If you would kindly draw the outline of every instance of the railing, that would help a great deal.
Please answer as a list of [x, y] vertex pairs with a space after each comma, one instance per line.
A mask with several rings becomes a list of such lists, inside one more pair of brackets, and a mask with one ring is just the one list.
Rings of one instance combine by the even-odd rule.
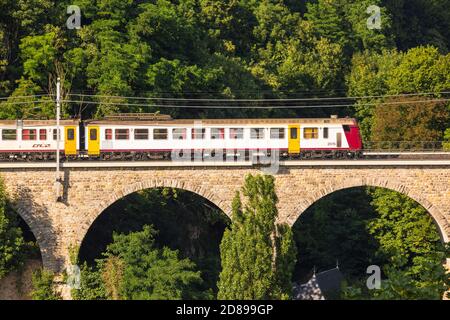
[[363, 143], [363, 147], [364, 151], [369, 151], [377, 152], [375, 151], [392, 152], [450, 152], [450, 142], [438, 141], [367, 141]]

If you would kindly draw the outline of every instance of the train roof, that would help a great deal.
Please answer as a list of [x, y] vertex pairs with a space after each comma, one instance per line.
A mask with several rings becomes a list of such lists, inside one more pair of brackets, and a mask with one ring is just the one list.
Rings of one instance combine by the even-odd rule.
[[[0, 120], [0, 125], [5, 126], [15, 126], [19, 124], [19, 121], [22, 121], [23, 126], [51, 126], [56, 125], [56, 120], [4, 120]], [[72, 119], [66, 120], [68, 119], [64, 120], [60, 120], [60, 124], [63, 125], [77, 125], [81, 122], [80, 121], [79, 119]]]
[[192, 126], [200, 124], [205, 125], [245, 125], [278, 124], [331, 124], [352, 125], [356, 124], [356, 120], [353, 118], [297, 118], [251, 119], [245, 118], [247, 119], [182, 119], [160, 120], [90, 120], [84, 121], [88, 124], [97, 125], [132, 125], [130, 126], [147, 125], [162, 126], [167, 125], [171, 126], [182, 125]]
[[[356, 120], [353, 118], [275, 118], [257, 119], [242, 118], [238, 119], [181, 119], [159, 120], [85, 120], [85, 124], [100, 125], [124, 125], [137, 126], [142, 125], [165, 126], [165, 125], [172, 126], [182, 125], [189, 126], [194, 126], [199, 124], [204, 125], [260, 125], [269, 124], [277, 125], [294, 124], [331, 124], [352, 125], [356, 124]], [[0, 120], [0, 126], [16, 126], [22, 121], [23, 126], [52, 126], [56, 125], [56, 120], [4, 120]], [[60, 125], [78, 125], [81, 121], [78, 119], [66, 119], [60, 121]]]

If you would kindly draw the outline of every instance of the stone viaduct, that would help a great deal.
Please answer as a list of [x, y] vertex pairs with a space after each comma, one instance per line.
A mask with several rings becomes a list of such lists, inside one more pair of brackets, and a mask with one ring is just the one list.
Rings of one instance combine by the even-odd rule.
[[[165, 165], [137, 166], [130, 163], [123, 166], [113, 165], [67, 166], [62, 168], [63, 187], [61, 191], [62, 202], [55, 202], [55, 169], [49, 166], [14, 166], [5, 164], [0, 167], [0, 174], [18, 212], [29, 225], [37, 240], [41, 251], [44, 267], [60, 273], [69, 263], [69, 248], [79, 246], [95, 219], [109, 206], [119, 199], [129, 194], [146, 188], [165, 187], [179, 188], [193, 192], [208, 199], [229, 215], [234, 192], [240, 189], [247, 174], [261, 173], [260, 169], [250, 165], [216, 166], [169, 166]], [[361, 186], [374, 186], [388, 188], [409, 196], [426, 208], [438, 226], [443, 241], [448, 242], [450, 238], [450, 161], [443, 165], [386, 165], [378, 164], [350, 165], [320, 164], [282, 165], [275, 176], [280, 220], [292, 225], [307, 208], [322, 197], [335, 191], [347, 188]]]

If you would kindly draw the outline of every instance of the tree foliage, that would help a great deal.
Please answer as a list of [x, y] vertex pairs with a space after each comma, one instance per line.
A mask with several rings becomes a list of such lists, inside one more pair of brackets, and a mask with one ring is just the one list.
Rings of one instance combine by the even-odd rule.
[[203, 278], [202, 288], [203, 292], [210, 288], [217, 293], [216, 285], [220, 269], [220, 260], [219, 245], [224, 231], [229, 222], [228, 217], [210, 202], [204, 198], [183, 190], [166, 188], [143, 190], [123, 198], [106, 210], [93, 224], [80, 249], [80, 260], [91, 266], [95, 265], [95, 259], [102, 258], [102, 253], [106, 251], [107, 245], [113, 241], [113, 233], [127, 233], [141, 231], [144, 225], [153, 225], [158, 232], [155, 236], [155, 246], [159, 248], [166, 246], [179, 252], [180, 258], [188, 258], [195, 263]]
[[157, 248], [154, 241], [155, 231], [151, 226], [144, 226], [142, 230], [125, 234], [114, 234], [113, 242], [109, 244], [103, 258], [97, 260], [96, 267], [83, 266], [82, 280], [85, 284], [77, 295], [77, 299], [97, 299], [130, 300], [169, 300], [211, 298], [212, 291], [202, 291], [202, 279], [199, 271], [196, 271], [196, 264], [186, 258], [181, 259], [177, 250], [172, 250], [167, 247]]
[[[400, 52], [396, 50], [384, 51], [380, 53], [366, 52], [354, 55], [352, 63], [352, 69], [347, 78], [349, 94], [353, 96], [371, 96], [361, 100], [355, 105], [356, 113], [360, 120], [360, 124], [364, 138], [368, 140], [372, 139], [379, 140], [378, 137], [374, 136], [372, 130], [375, 121], [373, 112], [381, 110], [371, 106], [380, 102], [391, 103], [389, 98], [383, 99], [373, 96], [386, 95], [392, 95], [404, 93], [427, 93], [428, 99], [440, 100], [441, 92], [450, 88], [450, 54], [441, 55], [436, 47], [427, 46], [410, 49], [406, 52]], [[448, 113], [441, 109], [443, 105], [450, 110], [450, 104], [436, 103], [437, 109], [430, 108], [430, 103], [423, 102], [416, 104], [417, 116], [415, 124], [408, 133], [409, 137], [414, 136], [415, 141], [422, 138], [416, 130], [419, 127], [425, 128], [429, 126], [430, 112], [439, 111], [433, 116], [438, 122], [446, 124], [448, 129]], [[385, 106], [385, 114], [393, 109], [393, 114], [401, 110], [390, 104]], [[415, 101], [426, 101], [427, 97], [414, 96]], [[443, 140], [443, 131], [434, 139]], [[407, 102], [414, 99], [400, 98]], [[426, 111], [419, 111], [420, 107]], [[404, 134], [400, 130], [399, 134]]]
[[9, 272], [18, 269], [23, 265], [26, 255], [26, 244], [22, 234], [22, 231], [19, 227], [17, 218], [9, 206], [4, 185], [3, 180], [0, 180], [0, 279]]
[[[0, 9], [0, 119], [54, 118], [54, 103], [44, 94], [54, 94], [55, 79], [61, 77], [64, 99], [74, 92], [97, 95], [62, 105], [64, 117], [97, 117], [116, 112], [167, 112], [177, 118], [274, 117], [327, 117], [331, 114], [357, 117], [365, 140], [383, 141], [402, 140], [446, 140], [445, 147], [450, 148], [449, 103], [432, 101], [443, 97], [442, 91], [450, 91], [450, 0], [444, 0], [335, 0], [294, 1], [290, 0], [176, 0], [1, 0]], [[420, 286], [439, 275], [439, 270], [419, 279], [419, 272], [437, 249], [430, 221], [422, 218], [423, 208], [393, 194], [372, 193], [373, 205], [369, 205], [365, 195], [348, 193], [366, 203], [350, 210], [342, 199], [331, 197], [305, 214], [308, 224], [301, 228], [303, 236], [294, 240], [303, 247], [299, 265], [307, 268], [315, 264], [333, 264], [338, 256], [343, 270], [355, 276], [365, 263], [396, 257], [403, 261], [395, 270], [385, 271], [392, 283], [385, 288], [396, 288], [412, 279]], [[166, 191], [166, 195], [146, 191], [123, 200], [113, 209], [122, 213], [111, 219], [98, 219], [109, 226], [116, 224], [118, 233], [131, 234], [125, 241], [151, 241], [154, 250], [138, 252], [148, 255], [141, 263], [168, 261], [172, 267], [194, 272], [188, 258], [202, 271], [202, 284], [191, 274], [186, 278], [204, 291], [210, 287], [214, 292], [220, 266], [218, 250], [214, 248], [226, 223], [212, 215], [204, 214], [208, 204], [181, 192]], [[242, 193], [252, 201], [244, 206], [236, 200], [234, 214], [242, 222], [234, 222], [221, 245], [226, 249], [222, 285], [222, 296], [228, 298], [226, 285], [241, 287], [242, 297], [269, 298], [289, 296], [288, 280], [291, 268], [292, 242], [290, 228], [272, 223], [276, 198], [269, 187], [270, 180], [260, 184], [254, 180]], [[190, 98], [240, 98], [247, 99], [344, 96], [363, 96], [352, 108], [240, 110], [223, 108], [209, 109], [169, 109], [153, 106], [127, 106], [132, 96]], [[131, 268], [119, 253], [103, 261], [104, 270], [95, 267], [94, 258], [106, 249], [107, 240], [112, 241], [112, 232], [96, 231], [98, 236], [88, 240], [86, 248], [93, 251], [82, 271], [85, 282], [78, 294], [86, 298], [124, 297], [119, 284], [128, 279], [144, 277], [137, 291], [147, 288], [150, 277], [141, 270]], [[4, 197], [0, 194], [0, 276], [20, 264], [23, 240]], [[72, 4], [80, 6], [82, 14], [82, 29], [70, 30], [63, 25], [67, 18], [66, 7]], [[381, 6], [382, 30], [366, 28], [368, 5]], [[258, 263], [235, 275], [235, 258]], [[407, 289], [403, 294], [386, 289], [384, 297], [410, 297], [418, 294]], [[148, 231], [141, 231], [143, 224], [153, 224], [160, 232], [153, 241]], [[425, 93], [413, 98], [376, 97], [410, 93]], [[377, 258], [369, 256], [375, 249], [373, 240], [382, 243]], [[255, 192], [263, 192], [268, 201], [257, 204]], [[258, 259], [251, 252], [251, 243], [260, 244]], [[170, 288], [172, 297], [195, 294], [179, 292]], [[260, 277], [250, 289], [244, 288], [254, 276]], [[433, 289], [423, 297], [436, 297], [439, 289]], [[161, 297], [156, 287], [153, 293], [142, 298]], [[314, 242], [320, 231], [320, 225], [326, 233], [322, 238]], [[421, 235], [423, 244], [417, 244], [418, 253], [412, 251]], [[275, 262], [264, 264], [274, 258], [271, 248], [277, 251]], [[163, 249], [164, 243], [180, 252]], [[135, 219], [134, 223], [125, 220], [124, 215]], [[360, 244], [369, 241], [367, 250]], [[371, 221], [370, 232], [364, 228]], [[236, 237], [237, 244], [227, 238]], [[257, 236], [253, 229], [262, 231]], [[276, 238], [267, 237], [275, 232]]]
[[[405, 97], [403, 98], [391, 98], [386, 101], [392, 105], [377, 105], [374, 110], [373, 119], [372, 136], [371, 141], [398, 141], [419, 142], [415, 145], [410, 146], [418, 148], [424, 147], [420, 142], [430, 142], [441, 141], [445, 130], [450, 122], [450, 109], [442, 102], [436, 102], [426, 97]], [[394, 147], [402, 147], [401, 143], [399, 146], [395, 145]], [[419, 104], [418, 100], [425, 101]]]
[[55, 277], [54, 273], [48, 270], [44, 269], [39, 269], [32, 273], [32, 279], [33, 289], [31, 295], [33, 300], [61, 300], [60, 294], [56, 291], [54, 279]]
[[[410, 268], [416, 275], [423, 271], [417, 264], [422, 263], [421, 259], [425, 256], [435, 253], [441, 249], [441, 244], [439, 235], [435, 225], [431, 217], [424, 208], [406, 196], [384, 189], [375, 189], [372, 194], [373, 197], [372, 204], [377, 213], [377, 217], [371, 221], [368, 225], [370, 233], [374, 235], [380, 245], [378, 254], [388, 257], [390, 266]], [[441, 261], [435, 261], [438, 266]]]
[[[408, 197], [397, 192], [381, 188], [343, 190], [330, 195], [308, 209], [294, 226], [294, 233], [299, 251], [298, 258], [301, 263], [297, 265], [294, 281], [307, 280], [313, 267], [320, 271], [333, 268], [336, 259], [339, 259], [339, 267], [345, 277], [344, 289], [340, 297], [344, 299], [374, 299], [378, 300], [427, 299], [441, 299], [450, 286], [450, 276], [443, 264], [450, 254], [442, 244], [434, 222], [426, 210], [416, 202]], [[382, 273], [381, 289], [369, 290], [366, 285], [367, 276], [366, 269], [370, 265], [380, 266]]]
[[241, 190], [246, 200], [243, 206], [238, 192], [233, 202], [233, 221], [230, 229], [225, 231], [221, 245], [221, 253], [222, 269], [218, 285], [219, 290], [218, 299], [288, 299], [291, 295], [291, 277], [295, 260], [295, 246], [290, 228], [284, 225], [279, 225], [276, 221], [278, 212], [276, 207], [277, 199], [274, 188], [274, 178], [270, 176], [256, 176], [248, 175], [245, 180], [245, 184]]
[[[142, 231], [131, 233], [127, 235], [115, 235], [113, 243], [109, 245], [106, 254], [107, 258], [102, 267], [104, 278], [108, 279], [106, 288], [114, 288], [118, 282], [117, 296], [126, 299], [150, 300], [161, 299], [191, 299], [202, 293], [195, 291], [195, 286], [201, 283], [200, 272], [195, 271], [195, 265], [188, 259], [179, 259], [178, 252], [165, 247], [161, 249], [154, 248], [154, 230], [149, 226], [145, 226]], [[112, 256], [117, 258], [111, 260]]]
[[[424, 0], [404, 1], [334, 1], [322, 0], [297, 3], [289, 0], [216, 1], [208, 0], [153, 0], [137, 1], [69, 0], [21, 1], [4, 0], [1, 5], [0, 39], [4, 45], [0, 51], [0, 93], [9, 97], [18, 96], [29, 88], [28, 94], [52, 93], [56, 77], [63, 78], [63, 96], [72, 92], [86, 92], [101, 95], [94, 99], [99, 105], [78, 102], [64, 105], [65, 116], [100, 117], [105, 114], [118, 111], [157, 111], [158, 107], [133, 107], [120, 105], [131, 101], [126, 98], [113, 100], [104, 95], [149, 96], [239, 98], [281, 97], [303, 95], [333, 95], [356, 91], [355, 84], [344, 82], [345, 76], [354, 75], [351, 59], [359, 55], [378, 54], [386, 61], [391, 58], [388, 50], [400, 49], [403, 55], [421, 55], [404, 62], [414, 64], [399, 66], [404, 70], [393, 85], [398, 92], [423, 89], [427, 81], [438, 75], [427, 72], [431, 61], [436, 61], [441, 77], [448, 77], [445, 59], [449, 47], [448, 34], [448, 0], [428, 2]], [[3, 102], [1, 117], [53, 117], [53, 111], [47, 100], [40, 98], [21, 108]], [[207, 110], [169, 110], [174, 117], [201, 117], [252, 116], [251, 111]], [[72, 4], [80, 6], [82, 14], [82, 29], [70, 30], [64, 27], [67, 6]], [[322, 116], [335, 110], [324, 111], [260, 110], [258, 116]], [[379, 5], [382, 11], [382, 30], [368, 29], [366, 25], [368, 17], [366, 10], [369, 5]], [[440, 86], [448, 89], [448, 82], [443, 81]], [[418, 32], [422, 37], [412, 37]]]
[[80, 267], [80, 289], [71, 289], [71, 295], [74, 300], [106, 300], [108, 296], [106, 290], [104, 281], [102, 279], [102, 275], [100, 270], [94, 266], [89, 266], [85, 261]]

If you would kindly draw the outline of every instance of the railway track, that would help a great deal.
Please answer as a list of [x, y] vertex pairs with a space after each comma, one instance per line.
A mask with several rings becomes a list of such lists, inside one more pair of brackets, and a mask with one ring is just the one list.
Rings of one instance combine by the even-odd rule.
[[[450, 153], [444, 154], [437, 158], [422, 159], [414, 158], [378, 158], [326, 160], [317, 159], [315, 160], [281, 160], [277, 162], [272, 162], [268, 161], [264, 162], [252, 161], [214, 161], [197, 159], [193, 161], [174, 161], [166, 160], [160, 161], [156, 160], [146, 161], [95, 161], [91, 160], [87, 161], [65, 161], [60, 164], [61, 168], [131, 168], [154, 167], [256, 167], [267, 167], [275, 164], [281, 167], [297, 167], [320, 166], [332, 167], [353, 166], [445, 166], [450, 166]], [[0, 162], [0, 169], [38, 168], [47, 169], [55, 168], [55, 162], [38, 162], [15, 161], [11, 162]]]
[[450, 159], [450, 151], [426, 151], [422, 152], [412, 151], [401, 152], [397, 151], [364, 151], [362, 156], [366, 159], [385, 159], [387, 158], [406, 159], [420, 160], [425, 159]]

